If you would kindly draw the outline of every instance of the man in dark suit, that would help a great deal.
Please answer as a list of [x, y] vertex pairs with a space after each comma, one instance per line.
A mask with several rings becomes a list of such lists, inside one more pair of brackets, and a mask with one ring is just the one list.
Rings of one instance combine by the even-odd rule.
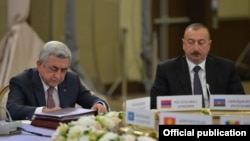
[[[47, 111], [51, 111], [56, 110], [67, 107], [75, 107], [76, 103], [85, 108], [97, 110], [98, 113], [104, 113], [109, 111], [109, 106], [106, 101], [95, 95], [84, 86], [82, 84], [78, 76], [73, 73], [68, 71], [70, 66], [71, 58], [71, 53], [67, 46], [61, 42], [55, 41], [50, 41], [45, 44], [40, 53], [39, 59], [36, 63], [38, 68], [30, 68], [15, 76], [10, 79], [9, 87], [10, 89], [7, 102], [7, 108], [13, 120], [24, 120], [28, 119], [31, 120], [35, 112]], [[46, 101], [49, 96], [47, 90], [51, 86], [53, 90], [52, 103], [53, 107], [47, 107], [50, 102]]]
[[236, 70], [234, 63], [230, 60], [210, 55], [208, 55], [210, 48], [211, 43], [210, 34], [206, 26], [200, 23], [194, 23], [186, 27], [182, 41], [184, 51], [185, 55], [170, 59], [162, 62], [157, 65], [157, 69], [155, 79], [151, 89], [150, 97], [151, 99], [151, 109], [157, 109], [157, 96], [184, 95], [194, 95], [194, 79], [194, 72], [193, 68], [196, 66], [200, 66], [199, 76], [201, 83], [202, 88], [202, 93], [208, 97], [211, 94], [245, 94], [240, 78]]

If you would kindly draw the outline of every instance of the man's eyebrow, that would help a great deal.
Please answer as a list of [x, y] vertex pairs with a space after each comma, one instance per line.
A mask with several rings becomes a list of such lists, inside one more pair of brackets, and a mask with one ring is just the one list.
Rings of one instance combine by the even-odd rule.
[[56, 66], [51, 66], [54, 68], [60, 70], [58, 69], [63, 70], [67, 70], [68, 68], [69, 67], [64, 68], [60, 68]]

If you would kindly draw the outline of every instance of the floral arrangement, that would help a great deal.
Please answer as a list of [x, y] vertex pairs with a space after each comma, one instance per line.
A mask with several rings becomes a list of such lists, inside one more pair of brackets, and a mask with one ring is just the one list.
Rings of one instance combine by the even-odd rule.
[[122, 112], [118, 112], [112, 111], [102, 115], [98, 115], [94, 116], [95, 115], [83, 116], [78, 119], [79, 120], [68, 122], [70, 123], [60, 123], [59, 127], [55, 130], [57, 131], [52, 135], [52, 141], [157, 141], [154, 138], [146, 136], [137, 136], [130, 134], [118, 134], [117, 132], [124, 118], [124, 113]]
[[209, 115], [211, 115], [211, 112], [209, 108], [202, 108], [201, 110], [202, 114]]

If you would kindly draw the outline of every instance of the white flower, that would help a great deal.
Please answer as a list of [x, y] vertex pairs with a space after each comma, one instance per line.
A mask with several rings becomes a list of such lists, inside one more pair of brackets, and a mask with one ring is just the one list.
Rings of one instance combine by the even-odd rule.
[[120, 112], [111, 111], [107, 113], [103, 116], [108, 117], [118, 117], [119, 113]]
[[82, 136], [79, 138], [80, 139], [76, 141], [90, 141], [89, 136], [85, 135], [87, 136]]
[[135, 136], [131, 134], [124, 134], [120, 136], [120, 139], [123, 141], [136, 141], [136, 136]]
[[112, 119], [104, 116], [98, 116], [100, 115], [96, 116], [96, 120], [106, 129], [109, 131], [111, 131], [115, 128], [117, 124], [114, 123]]
[[149, 137], [145, 136], [141, 136], [137, 137], [137, 136], [131, 134], [127, 134], [119, 135], [116, 132], [116, 128], [118, 128], [124, 117], [124, 113], [120, 112], [116, 112], [112, 111], [114, 112], [109, 112], [103, 115], [91, 116], [84, 116], [80, 117], [77, 121], [72, 121], [66, 124], [67, 123], [60, 123], [59, 127], [57, 128], [55, 133], [52, 136], [52, 141], [111, 141], [109, 140], [116, 141], [156, 141], [156, 139]]
[[89, 134], [89, 140], [92, 141], [97, 141], [99, 137], [104, 136], [102, 135], [106, 134], [106, 131], [102, 130], [94, 130], [96, 129], [92, 130], [91, 131]]
[[138, 138], [137, 136], [137, 141], [157, 141], [157, 140], [151, 137], [147, 136], [139, 136]]
[[52, 141], [65, 141], [66, 139], [66, 137], [62, 135], [58, 134], [56, 134], [52, 136]]
[[79, 125], [76, 125], [72, 127], [69, 129], [69, 131], [67, 135], [68, 139], [78, 139], [82, 137], [82, 136], [86, 134], [83, 133], [88, 132], [89, 132], [89, 129], [87, 128], [85, 128]]
[[101, 127], [100, 123], [97, 122], [95, 118], [95, 116], [83, 116], [81, 117], [77, 120], [78, 121], [72, 122], [76, 125], [81, 125], [83, 127], [93, 128], [97, 129], [101, 129]]
[[118, 139], [118, 134], [117, 134], [113, 132], [109, 132], [105, 134], [98, 140], [101, 141], [114, 141]]
[[67, 133], [69, 129], [69, 126], [68, 125], [64, 123], [60, 123], [60, 125], [56, 130], [56, 131], [52, 136], [52, 140], [55, 141], [64, 141], [66, 138]]
[[66, 134], [68, 132], [69, 128], [69, 126], [68, 125], [64, 123], [60, 123], [60, 124], [59, 128], [56, 129], [56, 133], [57, 132], [60, 134]]

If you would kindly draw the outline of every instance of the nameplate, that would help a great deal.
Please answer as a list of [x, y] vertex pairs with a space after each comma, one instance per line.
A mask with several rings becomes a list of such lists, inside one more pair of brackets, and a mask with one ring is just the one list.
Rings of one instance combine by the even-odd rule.
[[200, 95], [189, 95], [187, 96], [158, 96], [157, 99], [157, 109], [160, 111], [175, 111], [192, 110], [200, 110], [202, 107], [202, 96]]
[[250, 116], [248, 115], [249, 116], [235, 115], [229, 115], [231, 116], [225, 115], [226, 116], [222, 115], [224, 116], [220, 116], [220, 124], [223, 125], [250, 125]]
[[151, 128], [156, 129], [155, 124], [155, 113], [153, 111], [149, 110], [135, 109], [130, 108], [126, 109], [126, 123], [136, 125], [147, 127]]
[[144, 97], [142, 98], [138, 98], [126, 100], [125, 105], [126, 105], [126, 109], [129, 108], [140, 109], [149, 110], [150, 108], [150, 97]]
[[213, 110], [250, 110], [250, 95], [210, 95], [210, 109]]
[[206, 125], [204, 124], [209, 125], [213, 123], [213, 121], [212, 116], [208, 115], [204, 115], [192, 114], [185, 113], [169, 112], [160, 112], [159, 115], [159, 124], [162, 125]]

